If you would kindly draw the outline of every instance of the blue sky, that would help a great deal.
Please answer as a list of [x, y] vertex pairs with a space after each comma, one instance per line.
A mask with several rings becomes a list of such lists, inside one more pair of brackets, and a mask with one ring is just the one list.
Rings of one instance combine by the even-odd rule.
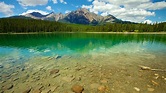
[[141, 22], [145, 22], [145, 21], [149, 23], [153, 22], [166, 22], [166, 0], [0, 0], [0, 18], [5, 17], [16, 15], [21, 15], [35, 11], [40, 13], [45, 14], [52, 12], [59, 13], [65, 13], [81, 8], [86, 8], [90, 11], [100, 15], [106, 16], [106, 15], [110, 14], [118, 18], [126, 21]]

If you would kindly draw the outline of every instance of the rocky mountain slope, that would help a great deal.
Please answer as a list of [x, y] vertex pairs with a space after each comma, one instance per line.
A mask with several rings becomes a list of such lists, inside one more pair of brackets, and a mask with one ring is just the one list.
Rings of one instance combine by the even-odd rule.
[[66, 14], [58, 13], [57, 14], [53, 12], [50, 13], [46, 15], [42, 15], [41, 13], [35, 12], [30, 13], [23, 15], [21, 15], [21, 17], [25, 17], [29, 18], [38, 19], [44, 20], [55, 21], [68, 23], [83, 24], [90, 24], [95, 25], [107, 23], [120, 23], [125, 22], [127, 21], [123, 21], [118, 19], [112, 15], [104, 16], [98, 15], [87, 10], [88, 9], [82, 8], [77, 10]]

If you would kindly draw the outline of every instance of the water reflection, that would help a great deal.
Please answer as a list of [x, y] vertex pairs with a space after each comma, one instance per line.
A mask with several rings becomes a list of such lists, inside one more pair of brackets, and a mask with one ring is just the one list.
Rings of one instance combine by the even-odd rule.
[[36, 56], [43, 55], [50, 56], [59, 54], [62, 55], [72, 54], [93, 53], [103, 53], [110, 52], [114, 53], [127, 52], [135, 53], [136, 52], [146, 51], [161, 52], [166, 53], [166, 35], [162, 35], [150, 34], [151, 35], [145, 34], [95, 34], [75, 33], [59, 33], [55, 34], [31, 34], [11, 35], [0, 35], [0, 49], [1, 53], [0, 54], [1, 56], [6, 55], [17, 55], [14, 53], [18, 53], [21, 56], [31, 56], [38, 55]]

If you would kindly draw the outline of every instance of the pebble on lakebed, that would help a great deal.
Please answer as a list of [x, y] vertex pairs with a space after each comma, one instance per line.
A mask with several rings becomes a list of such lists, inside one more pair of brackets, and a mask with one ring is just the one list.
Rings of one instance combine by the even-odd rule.
[[103, 92], [106, 91], [106, 87], [102, 85], [98, 87], [98, 90]]
[[22, 92], [25, 93], [30, 93], [30, 92], [32, 88], [30, 88], [32, 87], [28, 88], [24, 91]]
[[139, 92], [141, 90], [137, 87], [134, 87], [135, 90]]
[[73, 85], [71, 89], [73, 92], [78, 93], [82, 93], [84, 89], [82, 86], [78, 85]]
[[13, 88], [13, 84], [9, 84], [5, 86], [1, 89], [5, 90], [9, 90]]
[[2, 64], [1, 66], [0, 64], [0, 68], [3, 68]]
[[152, 88], [148, 88], [147, 90], [151, 92], [152, 92], [156, 89]]
[[59, 72], [59, 69], [52, 69], [50, 72], [50, 74], [55, 74]]
[[56, 54], [55, 59], [58, 59], [62, 57], [63, 56], [57, 55]]

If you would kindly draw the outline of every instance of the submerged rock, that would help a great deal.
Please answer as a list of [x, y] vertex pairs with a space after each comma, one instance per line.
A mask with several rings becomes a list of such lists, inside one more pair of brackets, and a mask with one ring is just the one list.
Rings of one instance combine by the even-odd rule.
[[13, 84], [9, 84], [5, 86], [4, 85], [3, 90], [9, 90], [13, 88]]
[[32, 88], [29, 88], [27, 89], [22, 93], [30, 93], [31, 89]]
[[24, 71], [26, 69], [24, 68], [20, 68], [21, 71]]
[[55, 78], [61, 75], [59, 74], [61, 73], [59, 73], [54, 75], [51, 77]]
[[0, 84], [5, 83], [7, 81], [2, 81], [4, 80], [0, 81]]
[[2, 64], [1, 66], [0, 64], [0, 68], [3, 68]]
[[135, 90], [139, 92], [141, 90], [139, 88], [135, 87], [134, 88]]
[[46, 89], [41, 92], [42, 93], [50, 93], [52, 91], [50, 89]]
[[11, 74], [11, 76], [15, 76], [18, 75], [18, 72], [15, 72]]
[[74, 77], [64, 77], [61, 79], [67, 82], [70, 82], [74, 80], [76, 78]]
[[153, 85], [160, 85], [155, 81], [153, 80], [151, 81]]
[[153, 74], [155, 75], [154, 79], [158, 79], [160, 77], [159, 74]]
[[4, 91], [2, 90], [0, 90], [0, 93], [4, 93]]
[[14, 78], [13, 81], [15, 81], [19, 79], [20, 78]]
[[82, 86], [78, 85], [73, 85], [71, 89], [73, 92], [78, 93], [82, 93], [82, 92], [84, 89]]
[[103, 83], [108, 83], [108, 80], [104, 79], [99, 82]]
[[94, 83], [90, 85], [90, 88], [93, 89], [97, 89], [100, 85], [96, 83]]
[[37, 75], [38, 76], [31, 77], [35, 80], [33, 81], [37, 81], [40, 80], [40, 76]]
[[37, 89], [36, 89], [31, 93], [41, 93], [41, 90]]
[[106, 87], [102, 85], [103, 86], [99, 86], [98, 89], [98, 90], [103, 92], [106, 91]]
[[54, 69], [50, 71], [50, 74], [55, 74], [59, 72], [59, 69]]
[[58, 59], [62, 57], [63, 56], [57, 55], [56, 54], [55, 59]]
[[1, 77], [4, 78], [8, 79], [11, 78], [11, 74], [9, 73], [4, 73], [6, 74], [2, 74]]
[[53, 92], [60, 86], [53, 86], [50, 88], [51, 92]]
[[77, 80], [80, 81], [81, 81], [81, 76], [77, 77]]
[[147, 90], [152, 92], [152, 91], [156, 90], [152, 88], [148, 88]]
[[[41, 90], [40, 91], [45, 87], [41, 84], [35, 88], [35, 91]], [[36, 91], [36, 93], [37, 93], [37, 92]]]
[[81, 70], [81, 68], [77, 68], [74, 70], [79, 71]]

